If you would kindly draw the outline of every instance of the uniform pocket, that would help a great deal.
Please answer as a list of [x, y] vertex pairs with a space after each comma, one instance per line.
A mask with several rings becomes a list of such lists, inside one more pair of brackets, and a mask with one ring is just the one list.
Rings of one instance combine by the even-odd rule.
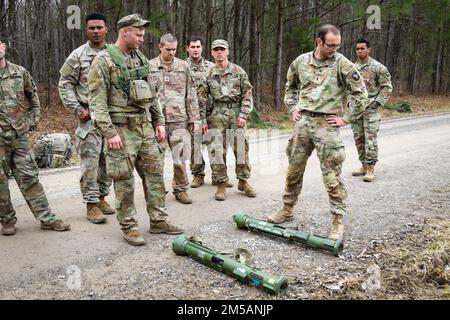
[[108, 152], [106, 156], [106, 169], [109, 177], [114, 180], [126, 180], [132, 178], [133, 174], [133, 167], [131, 163], [130, 159], [127, 155], [123, 154], [114, 153]]
[[83, 140], [85, 140], [89, 132], [89, 130], [81, 127], [80, 126], [76, 129], [75, 133], [77, 137]]

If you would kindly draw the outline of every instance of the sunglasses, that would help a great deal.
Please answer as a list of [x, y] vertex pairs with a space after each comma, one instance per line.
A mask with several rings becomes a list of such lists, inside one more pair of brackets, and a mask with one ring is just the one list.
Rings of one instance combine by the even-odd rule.
[[341, 44], [327, 44], [324, 40], [323, 42], [328, 48], [335, 49], [339, 49], [341, 46]]

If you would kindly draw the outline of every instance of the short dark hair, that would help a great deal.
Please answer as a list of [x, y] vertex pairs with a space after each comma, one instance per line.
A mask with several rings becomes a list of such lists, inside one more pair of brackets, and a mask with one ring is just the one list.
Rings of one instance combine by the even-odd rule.
[[191, 42], [201, 41], [200, 42], [203, 47], [204, 46], [204, 42], [202, 38], [199, 36], [193, 35], [189, 37], [186, 43], [187, 46], [189, 46]]
[[366, 38], [362, 37], [361, 37], [357, 39], [356, 44], [363, 43], [365, 43], [368, 49], [369, 47], [370, 49], [370, 43]]
[[330, 24], [325, 24], [327, 25], [324, 25], [318, 29], [317, 36], [319, 38], [323, 41], [325, 41], [325, 36], [330, 32], [336, 35], [340, 35], [340, 33], [339, 29], [335, 26]]
[[86, 24], [91, 20], [103, 20], [105, 23], [106, 25], [106, 18], [103, 14], [99, 13], [92, 13], [88, 15], [85, 20]]

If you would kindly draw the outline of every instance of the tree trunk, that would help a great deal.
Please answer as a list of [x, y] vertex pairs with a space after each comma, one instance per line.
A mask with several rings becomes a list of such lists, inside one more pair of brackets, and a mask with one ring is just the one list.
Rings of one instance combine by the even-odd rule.
[[277, 0], [278, 9], [277, 12], [278, 17], [277, 18], [277, 34], [276, 41], [277, 45], [276, 56], [275, 73], [274, 90], [274, 104], [276, 110], [281, 110], [281, 75], [282, 71], [283, 43], [283, 36], [284, 30], [283, 32], [284, 14], [284, 0]]
[[239, 64], [240, 64], [240, 42], [239, 44], [240, 39], [239, 35], [240, 31], [241, 13], [241, 1], [239, 0], [234, 0], [234, 17], [233, 38], [233, 59], [234, 63]]
[[[206, 11], [207, 21], [206, 40], [206, 47], [209, 48], [210, 48], [212, 41], [213, 18], [212, 5], [212, 0], [206, 0]], [[210, 59], [210, 51], [208, 50], [209, 55], [208, 56]]]
[[[259, 48], [257, 46], [257, 2], [260, 0], [251, 0], [250, 12], [250, 16], [249, 41], [250, 48], [249, 71], [249, 77], [252, 84], [253, 82], [254, 91], [253, 89], [254, 97], [260, 96], [259, 88], [259, 84], [257, 80], [257, 75], [258, 69], [257, 60]], [[254, 103], [256, 110], [260, 106], [254, 98]]]

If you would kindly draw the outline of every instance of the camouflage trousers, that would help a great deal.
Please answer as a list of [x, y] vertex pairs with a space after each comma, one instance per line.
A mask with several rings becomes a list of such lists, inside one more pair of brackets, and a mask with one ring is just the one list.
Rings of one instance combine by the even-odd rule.
[[249, 144], [248, 139], [245, 133], [245, 128], [237, 128], [236, 123], [238, 111], [234, 110], [221, 110], [214, 109], [212, 114], [208, 119], [208, 132], [205, 137], [207, 143], [212, 172], [212, 181], [219, 183], [227, 182], [229, 179], [227, 174], [226, 155], [229, 144], [233, 151], [235, 158], [235, 173], [238, 180], [249, 180], [251, 173], [251, 168], [248, 155], [249, 151]]
[[289, 161], [284, 194], [283, 199], [286, 205], [294, 206], [298, 202], [298, 197], [301, 192], [303, 182], [303, 178], [307, 162], [314, 149], [316, 149], [320, 164], [324, 184], [329, 196], [330, 212], [333, 214], [345, 215], [346, 211], [346, 204], [344, 201], [347, 196], [346, 189], [340, 176], [343, 163], [345, 159], [345, 152], [344, 145], [340, 136], [339, 129], [328, 126], [324, 117], [312, 117], [303, 115], [301, 119], [295, 124], [293, 134], [289, 141], [286, 151]]
[[380, 127], [381, 115], [377, 108], [368, 107], [362, 118], [353, 123], [351, 127], [354, 135], [355, 144], [358, 152], [360, 163], [368, 165], [375, 165], [378, 160], [378, 148], [377, 135]]
[[28, 136], [17, 136], [16, 130], [4, 130], [0, 129], [0, 223], [4, 225], [10, 223], [15, 224], [17, 220], [11, 201], [6, 170], [10, 168], [19, 187], [21, 192], [34, 216], [38, 220], [45, 222], [52, 222], [57, 219], [51, 210], [42, 185], [39, 181], [38, 175], [39, 173], [30, 144]]
[[[191, 132], [191, 158], [190, 167], [192, 176], [198, 176], [205, 177], [205, 172], [206, 164], [203, 155], [202, 151], [203, 147], [210, 144], [203, 140], [203, 135], [200, 133], [195, 133]], [[224, 157], [223, 164], [226, 160], [226, 153], [224, 153]], [[213, 183], [218, 183], [213, 178]]]
[[108, 174], [114, 183], [116, 216], [121, 226], [121, 230], [138, 230], [138, 221], [136, 217], [136, 208], [134, 202], [134, 188], [135, 184], [134, 173], [135, 167], [142, 181], [147, 208], [151, 223], [152, 222], [166, 221], [167, 217], [165, 201], [165, 191], [163, 175], [163, 160], [161, 150], [158, 144], [153, 127], [148, 121], [143, 123], [130, 125], [126, 124], [116, 124], [115, 127], [122, 140], [124, 147], [120, 150], [109, 150], [107, 143], [105, 142], [106, 169]]
[[174, 194], [188, 191], [189, 179], [187, 175], [186, 162], [190, 157], [191, 153], [191, 137], [188, 128], [188, 122], [180, 122], [178, 123], [166, 123], [166, 132], [168, 145], [171, 151], [173, 164], [173, 175], [172, 185]]
[[78, 136], [77, 145], [77, 151], [80, 157], [81, 166], [80, 187], [84, 202], [89, 203], [98, 203], [100, 197], [104, 197], [108, 195], [112, 182], [106, 172], [106, 166], [104, 150], [104, 141], [103, 137], [99, 131], [95, 129], [89, 131], [85, 137]]
[[203, 135], [200, 133], [195, 133], [191, 131], [191, 155], [190, 164], [191, 174], [194, 176], [200, 176], [205, 177], [205, 163], [202, 152], [203, 147], [205, 144], [203, 141]]

